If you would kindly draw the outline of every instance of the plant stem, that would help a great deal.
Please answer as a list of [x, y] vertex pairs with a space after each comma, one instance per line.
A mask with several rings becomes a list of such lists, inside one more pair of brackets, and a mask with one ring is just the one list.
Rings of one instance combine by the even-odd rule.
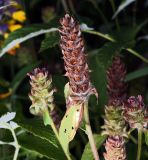
[[126, 48], [126, 50], [140, 59], [146, 63], [148, 63], [148, 59], [142, 56], [142, 55], [130, 48]]
[[130, 135], [129, 134], [129, 138], [136, 144], [138, 144], [138, 143], [134, 136]]
[[[116, 10], [114, 0], [110, 0], [110, 1], [112, 8], [114, 14]], [[119, 24], [118, 17], [116, 17], [115, 20], [116, 26], [118, 31], [119, 29], [120, 31], [120, 25]]]
[[9, 124], [4, 122], [0, 124], [2, 124], [2, 125], [6, 126], [6, 128], [10, 130], [12, 134], [14, 140], [15, 141], [11, 143], [7, 143], [5, 144], [13, 145], [15, 147], [15, 151], [14, 155], [13, 160], [17, 160], [18, 155], [20, 147], [20, 146], [17, 139], [14, 129], [9, 125], [7, 125]]
[[116, 40], [112, 38], [112, 37], [107, 34], [104, 34], [100, 32], [92, 30], [83, 30], [83, 32], [84, 32], [96, 35], [108, 40], [112, 42], [116, 42]]
[[17, 160], [18, 155], [20, 147], [20, 144], [19, 146], [18, 142], [15, 132], [12, 128], [9, 127], [10, 130], [14, 139], [14, 142], [15, 146], [14, 144], [15, 150], [15, 151], [14, 155], [13, 160]]
[[140, 160], [142, 147], [142, 132], [143, 134], [142, 129], [139, 129], [138, 132], [138, 145], [137, 156], [137, 160]]
[[135, 0], [135, 3], [133, 7], [133, 26], [137, 25], [136, 24], [136, 17], [137, 5], [137, 0]]
[[14, 155], [13, 160], [17, 160], [18, 155], [19, 151], [20, 148], [18, 146], [16, 149], [15, 147], [15, 151]]
[[46, 125], [50, 124], [48, 125], [51, 125], [51, 127], [57, 138], [61, 146], [62, 147], [65, 154], [68, 160], [71, 160], [71, 158], [68, 152], [66, 151], [61, 142], [59, 136], [57, 129], [49, 113], [48, 109], [47, 109], [44, 114], [43, 116], [44, 124]]
[[88, 108], [88, 103], [86, 103], [84, 107], [84, 117], [86, 125], [85, 123], [86, 131], [86, 133], [88, 137], [92, 152], [95, 160], [99, 160], [99, 156], [97, 150], [93, 136], [92, 130], [91, 129], [89, 117]]
[[63, 6], [65, 12], [68, 13], [69, 13], [69, 9], [67, 5], [66, 0], [61, 0], [61, 2]]
[[68, 0], [69, 7], [72, 13], [75, 15], [76, 13], [72, 0]]

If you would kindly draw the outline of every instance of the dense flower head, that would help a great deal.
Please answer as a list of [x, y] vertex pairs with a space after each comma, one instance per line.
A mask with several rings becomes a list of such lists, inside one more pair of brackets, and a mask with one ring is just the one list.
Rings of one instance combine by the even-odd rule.
[[[46, 105], [47, 103], [47, 107], [51, 107], [49, 105], [53, 103], [53, 92], [51, 84], [52, 83], [52, 79], [48, 77], [48, 71], [44, 68], [35, 68], [34, 71], [28, 74], [31, 80], [30, 82], [31, 88], [31, 92], [29, 96], [32, 102], [32, 106], [30, 107], [30, 111], [34, 114], [42, 114], [42, 112], [44, 112], [45, 107], [44, 109], [45, 103]], [[51, 111], [54, 107], [52, 105]]]
[[124, 81], [126, 74], [126, 69], [124, 64], [121, 59], [119, 55], [118, 55], [114, 57], [112, 65], [110, 67], [107, 72], [107, 77], [108, 83], [107, 87], [109, 96], [109, 100], [108, 104], [110, 105], [114, 105], [118, 106], [123, 104], [122, 103], [126, 100], [126, 95], [127, 85]]
[[104, 118], [105, 124], [102, 126], [103, 130], [102, 135], [115, 136], [128, 137], [126, 129], [127, 129], [126, 126], [125, 120], [124, 119], [122, 115], [122, 108], [117, 106], [118, 107], [112, 106], [106, 106], [105, 109], [105, 114]]
[[61, 19], [60, 18], [61, 27], [59, 30], [61, 37], [61, 41], [60, 45], [62, 50], [66, 73], [65, 75], [69, 78], [69, 83], [71, 90], [72, 94], [71, 95], [75, 101], [83, 102], [87, 99], [90, 94], [95, 93], [96, 93], [96, 91], [92, 86], [90, 80], [88, 64], [87, 63], [85, 51], [83, 37], [82, 39], [81, 33], [80, 26], [76, 20], [75, 22], [75, 19], [67, 14]]
[[29, 73], [28, 74], [31, 80], [30, 82], [31, 88], [31, 92], [29, 96], [29, 97], [32, 102], [32, 104], [30, 108], [30, 112], [35, 115], [40, 115], [42, 116], [45, 111], [48, 110], [52, 118], [54, 123], [56, 124], [57, 128], [59, 128], [60, 123], [60, 119], [55, 109], [54, 99], [53, 94], [55, 90], [52, 87], [52, 80], [47, 71], [46, 68], [35, 68], [33, 72]]
[[124, 105], [123, 108], [124, 112], [123, 113], [125, 119], [129, 124], [131, 128], [143, 129], [148, 128], [148, 111], [143, 101], [143, 99], [141, 95], [136, 96], [138, 97], [132, 96], [130, 97]]
[[125, 141], [122, 137], [118, 136], [113, 136], [115, 137], [109, 137], [106, 141], [105, 146], [106, 152], [104, 154], [104, 159], [107, 160], [125, 160], [127, 159], [125, 146]]

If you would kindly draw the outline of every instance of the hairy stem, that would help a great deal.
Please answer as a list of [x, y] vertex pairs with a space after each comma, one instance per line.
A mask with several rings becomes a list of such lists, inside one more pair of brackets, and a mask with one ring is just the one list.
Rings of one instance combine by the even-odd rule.
[[88, 104], [89, 103], [85, 104], [84, 109], [84, 117], [85, 121], [86, 133], [88, 137], [92, 152], [95, 160], [99, 160], [99, 157], [96, 146], [93, 136], [92, 130], [91, 129], [89, 117], [88, 108]]
[[138, 145], [137, 156], [137, 160], [140, 160], [142, 147], [142, 133], [143, 133], [141, 129], [139, 129], [138, 132]]

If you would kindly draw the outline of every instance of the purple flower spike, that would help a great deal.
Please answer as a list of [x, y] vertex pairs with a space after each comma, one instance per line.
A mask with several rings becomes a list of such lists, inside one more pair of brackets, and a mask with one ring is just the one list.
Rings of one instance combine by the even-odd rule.
[[138, 97], [131, 96], [124, 105], [123, 110], [124, 111], [123, 114], [124, 118], [129, 124], [131, 128], [142, 129], [144, 129], [148, 127], [148, 111], [143, 101], [143, 99], [141, 95], [136, 96]]

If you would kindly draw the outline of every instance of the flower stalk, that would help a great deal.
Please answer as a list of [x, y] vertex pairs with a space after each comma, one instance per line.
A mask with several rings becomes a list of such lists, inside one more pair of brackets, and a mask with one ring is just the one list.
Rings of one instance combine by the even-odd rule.
[[139, 129], [138, 132], [138, 145], [137, 156], [137, 160], [140, 160], [142, 148], [142, 132], [143, 134], [142, 130]]
[[47, 124], [51, 125], [51, 127], [59, 142], [62, 147], [65, 154], [67, 158], [67, 160], [72, 160], [70, 156], [70, 153], [66, 152], [68, 151], [64, 149], [66, 148], [64, 148], [62, 143], [61, 142], [58, 132], [58, 131], [53, 121], [53, 120], [50, 115], [48, 110], [47, 109], [44, 113], [43, 118], [45, 124], [47, 125]]
[[96, 146], [93, 136], [92, 130], [90, 124], [89, 116], [88, 107], [88, 103], [86, 103], [84, 107], [84, 116], [86, 131], [86, 133], [88, 137], [89, 141], [92, 151], [92, 152], [94, 156], [95, 160], [99, 160], [99, 156]]

